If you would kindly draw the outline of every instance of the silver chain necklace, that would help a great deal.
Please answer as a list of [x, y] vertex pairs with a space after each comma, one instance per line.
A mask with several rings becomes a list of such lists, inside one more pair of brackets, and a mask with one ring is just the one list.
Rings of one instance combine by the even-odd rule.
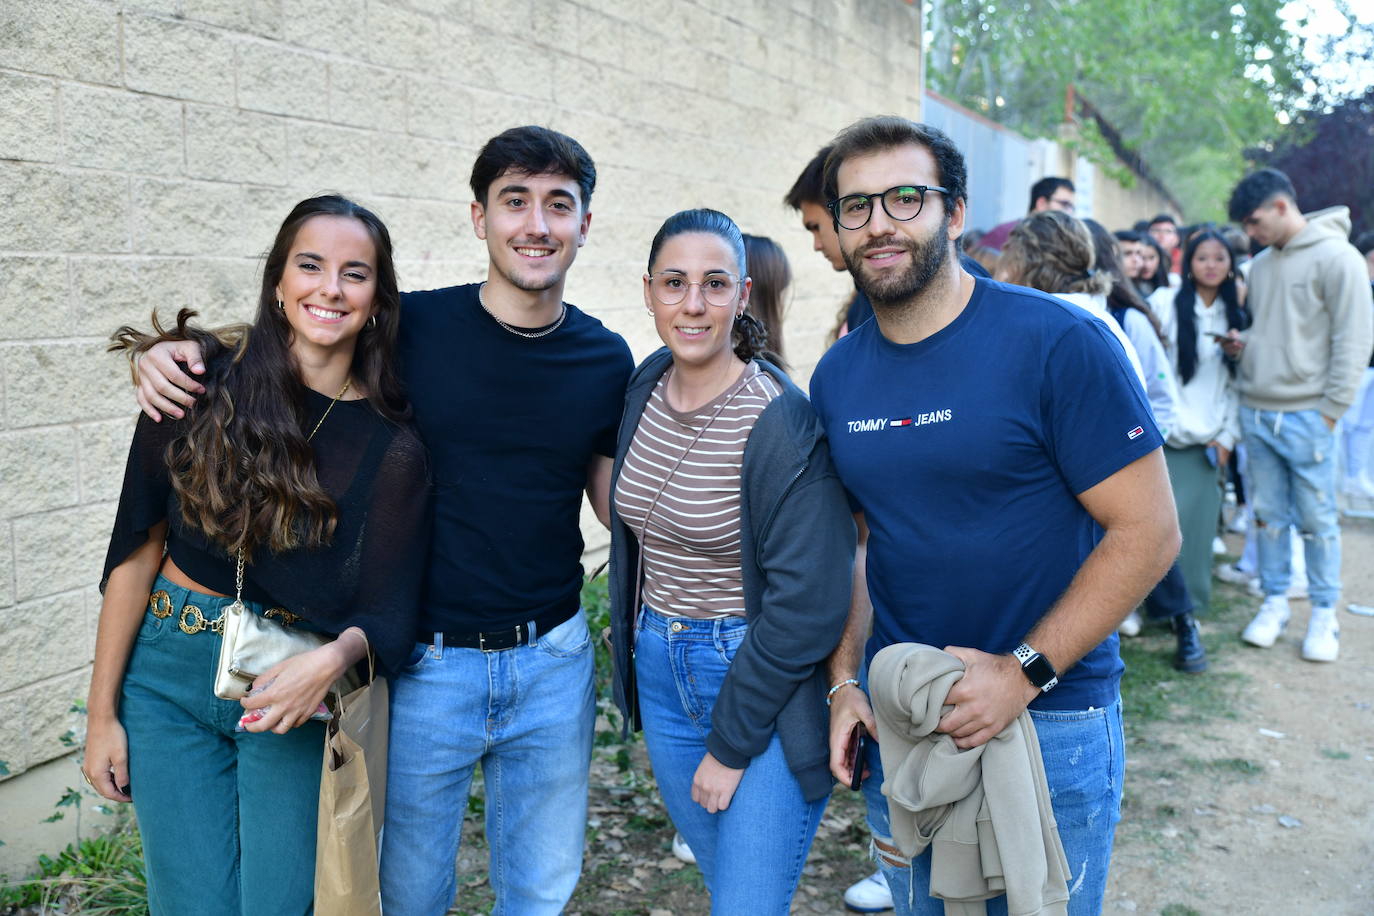
[[566, 304], [561, 303], [561, 310], [558, 319], [550, 326], [542, 330], [532, 332], [520, 329], [507, 323], [497, 316], [485, 303], [484, 292], [486, 283], [482, 282], [478, 289], [479, 303], [484, 311], [506, 331], [517, 336], [528, 339], [535, 339], [544, 337], [556, 331], [563, 323], [567, 314]]

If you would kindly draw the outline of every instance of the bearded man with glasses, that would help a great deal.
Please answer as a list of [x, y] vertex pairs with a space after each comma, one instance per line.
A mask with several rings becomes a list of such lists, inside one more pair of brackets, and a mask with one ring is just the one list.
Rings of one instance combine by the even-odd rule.
[[[856, 558], [854, 597], [844, 639], [831, 657], [831, 770], [845, 784], [853, 775], [844, 750], [854, 723], [877, 728], [865, 685], [868, 662], [885, 646], [913, 642], [944, 649], [963, 675], [949, 690], [935, 735], [959, 750], [982, 748], [1028, 711], [1040, 756], [1069, 874], [1039, 902], [1080, 914], [1100, 912], [1121, 794], [1124, 763], [1116, 626], [1160, 579], [1180, 547], [1178, 528], [1158, 433], [1147, 401], [1122, 348], [1105, 325], [1086, 312], [1040, 292], [972, 277], [955, 256], [966, 215], [964, 156], [941, 131], [903, 119], [885, 116], [857, 122], [838, 136], [826, 166], [826, 186], [842, 253], [857, 283], [872, 301], [876, 318], [836, 343], [817, 366], [810, 388], [864, 541]], [[884, 762], [870, 743], [863, 789], [879, 862], [898, 913], [943, 913], [930, 852], [897, 847], [892, 822], [909, 815], [882, 793]]]

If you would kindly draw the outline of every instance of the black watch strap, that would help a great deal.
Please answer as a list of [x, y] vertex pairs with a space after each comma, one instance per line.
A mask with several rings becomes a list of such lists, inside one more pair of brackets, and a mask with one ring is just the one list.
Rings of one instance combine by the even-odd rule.
[[1026, 643], [1022, 643], [1013, 650], [1013, 655], [1021, 666], [1022, 671], [1030, 682], [1042, 692], [1048, 692], [1058, 684], [1058, 674], [1049, 660]]

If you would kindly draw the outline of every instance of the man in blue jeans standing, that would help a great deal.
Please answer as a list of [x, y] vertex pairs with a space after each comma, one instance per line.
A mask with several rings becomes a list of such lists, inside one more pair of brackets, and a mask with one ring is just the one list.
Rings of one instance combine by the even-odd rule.
[[1238, 355], [1242, 434], [1247, 449], [1264, 603], [1241, 635], [1246, 642], [1264, 648], [1272, 646], [1291, 617], [1287, 592], [1291, 576], [1291, 524], [1302, 534], [1312, 610], [1301, 654], [1308, 661], [1333, 662], [1339, 655], [1339, 630], [1334, 607], [1340, 591], [1340, 534], [1335, 492], [1336, 423], [1355, 399], [1372, 347], [1371, 289], [1364, 259], [1347, 240], [1351, 226], [1348, 208], [1341, 206], [1302, 215], [1289, 177], [1274, 168], [1248, 174], [1234, 189], [1227, 209], [1255, 243], [1268, 247], [1250, 262], [1248, 305], [1255, 322], [1228, 345], [1228, 353]]
[[[1163, 575], [1179, 548], [1179, 535], [1159, 436], [1125, 353], [1105, 325], [1085, 312], [1039, 292], [975, 278], [960, 268], [955, 248], [967, 213], [963, 155], [942, 131], [888, 116], [861, 121], [839, 134], [827, 164], [826, 185], [842, 251], [856, 281], [873, 303], [876, 318], [842, 339], [823, 357], [812, 378], [812, 397], [867, 541], [856, 558], [854, 598], [844, 638], [831, 659], [831, 770], [845, 783], [851, 776], [843, 754], [852, 725], [876, 726], [861, 681], [866, 660], [889, 643], [919, 642], [947, 649], [967, 666], [940, 726], [961, 749], [983, 745], [1028, 707], [1036, 724], [1055, 815], [1071, 871], [1070, 913], [1098, 913], [1104, 891], [1124, 772], [1116, 627]], [[870, 744], [864, 788], [879, 866], [888, 879], [898, 913], [943, 913], [943, 902], [929, 898], [929, 852], [908, 863], [892, 845], [877, 748]]]

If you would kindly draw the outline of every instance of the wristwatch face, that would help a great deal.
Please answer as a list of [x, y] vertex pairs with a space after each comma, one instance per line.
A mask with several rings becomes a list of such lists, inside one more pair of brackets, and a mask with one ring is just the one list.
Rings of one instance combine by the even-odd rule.
[[1057, 675], [1051, 663], [1042, 655], [1036, 654], [1022, 666], [1022, 670], [1033, 685], [1043, 690], [1053, 686], [1053, 682], [1057, 682]]

